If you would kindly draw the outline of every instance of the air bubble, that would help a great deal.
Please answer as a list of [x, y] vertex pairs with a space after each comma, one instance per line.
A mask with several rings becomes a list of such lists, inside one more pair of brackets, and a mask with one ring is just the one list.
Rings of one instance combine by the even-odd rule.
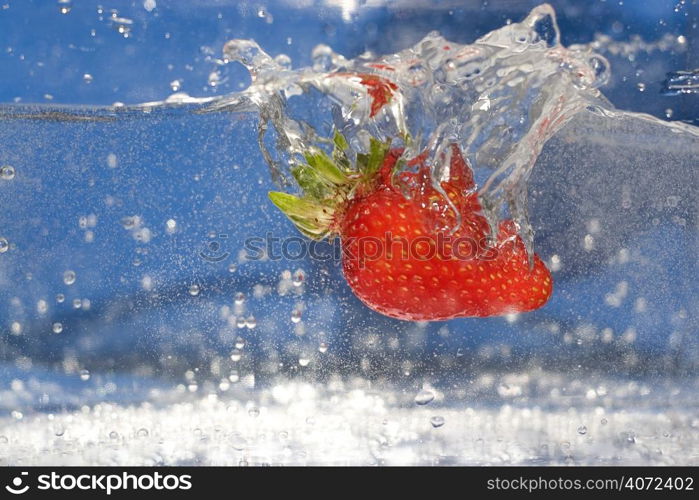
[[445, 420], [443, 417], [439, 416], [433, 416], [430, 420], [431, 425], [435, 428], [437, 428], [441, 427], [445, 424]]
[[242, 352], [238, 349], [234, 349], [231, 353], [230, 358], [232, 361], [237, 362], [242, 358]]
[[421, 405], [426, 405], [433, 401], [435, 397], [434, 393], [428, 390], [423, 389], [415, 396], [414, 400], [416, 404]]
[[298, 323], [300, 322], [302, 317], [302, 312], [298, 309], [296, 309], [292, 311], [291, 316], [291, 321], [294, 323]]
[[200, 288], [198, 285], [194, 284], [190, 286], [188, 291], [191, 296], [198, 296], [200, 292]]
[[299, 358], [298, 362], [300, 366], [305, 367], [309, 365], [311, 360], [310, 357], [309, 357], [305, 355], [301, 355]]
[[579, 426], [577, 430], [578, 434], [583, 435], [585, 435], [587, 432], [587, 427], [583, 425], [581, 426]]
[[9, 244], [8, 240], [2, 237], [0, 237], [0, 254], [3, 253], [7, 252], [9, 248]]
[[58, 4], [59, 12], [64, 15], [69, 13], [72, 9], [72, 0], [58, 0]]
[[248, 415], [251, 417], [256, 418], [259, 416], [260, 412], [259, 408], [255, 407], [251, 407], [248, 411]]
[[245, 301], [245, 297], [244, 293], [240, 292], [239, 292], [235, 294], [234, 300], [235, 304], [240, 305]]
[[294, 273], [293, 277], [293, 281], [292, 282], [294, 286], [299, 287], [304, 283], [305, 279], [305, 274], [303, 270], [299, 269]]
[[87, 73], [86, 72], [83, 76], [83, 79], [84, 83], [89, 84], [91, 84], [93, 81], [93, 77], [91, 74]]
[[236, 340], [235, 344], [235, 348], [239, 350], [242, 350], [244, 347], [246, 342], [244, 341], [246, 340], [241, 337], [238, 337]]
[[52, 329], [53, 333], [58, 334], [59, 334], [63, 331], [63, 327], [62, 323], [58, 322], [54, 322], [52, 326]]
[[245, 326], [249, 329], [253, 329], [257, 326], [257, 322], [254, 316], [249, 316], [245, 321]]
[[9, 165], [5, 165], [1, 167], [0, 168], [0, 178], [3, 180], [11, 180], [15, 178], [16, 172], [14, 167]]
[[90, 372], [86, 369], [82, 369], [79, 374], [82, 381], [88, 381], [90, 378]]
[[63, 274], [63, 282], [67, 285], [73, 285], [76, 281], [76, 274], [74, 271], [70, 270], [66, 270]]
[[321, 342], [319, 345], [318, 350], [321, 353], [326, 353], [328, 349], [329, 345], [325, 342]]

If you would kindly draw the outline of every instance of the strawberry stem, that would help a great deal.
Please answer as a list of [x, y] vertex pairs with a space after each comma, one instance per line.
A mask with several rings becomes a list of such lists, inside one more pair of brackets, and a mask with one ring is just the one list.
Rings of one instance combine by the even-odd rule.
[[346, 153], [350, 146], [340, 132], [335, 131], [333, 137], [334, 149], [331, 156], [320, 149], [314, 147], [304, 155], [305, 162], [292, 168], [291, 172], [302, 191], [302, 196], [297, 196], [282, 192], [269, 192], [270, 199], [295, 225], [300, 232], [312, 239], [320, 240], [332, 233], [336, 213], [342, 204], [354, 194], [356, 185], [370, 183], [380, 169], [390, 148], [390, 139], [384, 142], [371, 138], [368, 154], [357, 153], [356, 165], [352, 168]]

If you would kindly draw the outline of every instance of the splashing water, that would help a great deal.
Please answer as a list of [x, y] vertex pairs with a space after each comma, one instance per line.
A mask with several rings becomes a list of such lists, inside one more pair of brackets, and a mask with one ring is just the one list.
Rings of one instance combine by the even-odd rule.
[[[135, 464], [152, 465], [153, 452], [166, 463], [414, 463], [529, 464], [598, 463], [673, 464], [695, 460], [697, 365], [695, 254], [697, 128], [614, 109], [596, 89], [608, 79], [610, 60], [672, 46], [672, 39], [643, 45], [598, 39], [586, 46], [561, 47], [553, 11], [542, 5], [522, 22], [500, 29], [469, 45], [452, 44], [435, 34], [397, 54], [378, 57], [368, 53], [350, 61], [323, 45], [313, 50], [313, 67], [293, 69], [287, 56], [270, 57], [252, 41], [231, 41], [225, 47], [226, 62], [240, 61], [249, 68], [254, 83], [245, 92], [198, 99], [181, 91], [192, 86], [178, 79], [168, 100], [135, 106], [87, 108], [19, 104], [0, 106], [1, 166], [12, 166], [0, 180], [6, 216], [0, 229], [1, 374], [10, 382], [0, 389], [2, 464], [113, 463]], [[459, 320], [445, 325], [403, 324], [376, 317], [344, 295], [327, 268], [315, 262], [252, 262], [238, 254], [238, 242], [281, 221], [265, 219], [267, 178], [251, 145], [256, 131], [275, 180], [289, 185], [289, 167], [307, 147], [327, 147], [334, 128], [343, 132], [355, 154], [367, 150], [368, 136], [391, 138], [411, 155], [427, 150], [435, 182], [449, 177], [448, 162], [438, 161], [445, 146], [458, 141], [475, 170], [483, 206], [492, 220], [514, 215], [525, 237], [530, 236], [527, 209], [537, 230], [537, 249], [557, 274], [559, 292], [546, 311], [498, 320]], [[375, 77], [374, 95], [389, 87], [393, 98], [381, 107], [360, 81]], [[316, 386], [285, 379], [323, 380]], [[133, 35], [134, 42], [144, 27], [135, 21]], [[694, 77], [678, 73], [689, 86]]]
[[[459, 144], [475, 171], [490, 171], [480, 191], [482, 205], [493, 229], [506, 213], [516, 221], [529, 250], [534, 234], [528, 219], [526, 182], [545, 142], [583, 108], [609, 106], [596, 88], [608, 79], [608, 62], [583, 45], [569, 50], [562, 46], [554, 11], [549, 5], [541, 5], [533, 10], [525, 20], [492, 32], [470, 45], [455, 44], [433, 32], [412, 47], [395, 54], [378, 57], [368, 53], [349, 61], [326, 46], [318, 46], [313, 52], [313, 67], [290, 70], [287, 57], [274, 59], [251, 40], [231, 40], [224, 47], [225, 60], [242, 63], [250, 72], [252, 83], [246, 91], [211, 103], [210, 110], [256, 110], [260, 116], [259, 142], [274, 177], [281, 184], [288, 184], [287, 167], [312, 147], [321, 145], [329, 135], [327, 115], [332, 116], [332, 125], [345, 136], [354, 154], [367, 152], [370, 138], [391, 139], [405, 148], [406, 158], [426, 153], [434, 184], [440, 192], [440, 183], [449, 178], [449, 157], [451, 144]], [[290, 110], [294, 98], [316, 99], [316, 105], [303, 106], [312, 113], [299, 119], [292, 118]], [[274, 152], [269, 150], [267, 137], [271, 123], [276, 142]]]

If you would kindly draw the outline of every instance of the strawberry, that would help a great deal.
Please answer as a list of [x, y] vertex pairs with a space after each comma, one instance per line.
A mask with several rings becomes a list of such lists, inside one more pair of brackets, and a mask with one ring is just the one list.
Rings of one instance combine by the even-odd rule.
[[306, 155], [306, 163], [293, 168], [292, 172], [304, 192], [302, 198], [279, 192], [270, 193], [271, 200], [294, 222], [301, 232], [314, 239], [339, 235], [343, 251], [343, 273], [355, 295], [373, 310], [394, 318], [418, 321], [446, 320], [457, 317], [482, 317], [530, 311], [543, 306], [552, 293], [551, 274], [538, 256], [534, 254], [531, 267], [526, 249], [511, 220], [500, 222], [496, 241], [489, 241], [490, 227], [482, 213], [471, 170], [457, 145], [452, 145], [447, 157], [439, 160], [449, 163], [449, 179], [438, 184], [433, 183], [424, 155], [407, 161], [403, 157], [403, 150], [372, 139], [369, 154], [358, 154], [355, 169], [351, 167], [345, 152], [348, 143], [336, 132], [332, 157], [315, 148]]

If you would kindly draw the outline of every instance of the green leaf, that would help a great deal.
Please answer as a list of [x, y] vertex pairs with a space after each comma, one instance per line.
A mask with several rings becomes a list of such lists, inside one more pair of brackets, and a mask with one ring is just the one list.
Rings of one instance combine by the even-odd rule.
[[335, 145], [336, 148], [341, 151], [345, 151], [350, 148], [345, 138], [340, 132], [336, 130], [334, 134], [333, 141]]
[[305, 198], [301, 198], [284, 192], [270, 192], [268, 196], [274, 205], [282, 211], [295, 225], [304, 235], [314, 239], [321, 239], [326, 236], [333, 221], [333, 212], [332, 208], [310, 200]]
[[331, 186], [322, 178], [320, 176], [316, 170], [307, 165], [299, 165], [291, 169], [292, 174], [303, 191], [305, 195], [316, 200], [320, 200], [328, 196], [330, 192], [328, 188]]
[[376, 173], [380, 168], [389, 149], [390, 141], [386, 142], [382, 142], [370, 137], [370, 149], [366, 166], [366, 170], [365, 173], [370, 175]]
[[309, 166], [313, 167], [322, 178], [334, 184], [339, 185], [346, 183], [348, 180], [347, 176], [342, 172], [328, 155], [319, 149], [314, 152], [305, 154], [305, 158]]

